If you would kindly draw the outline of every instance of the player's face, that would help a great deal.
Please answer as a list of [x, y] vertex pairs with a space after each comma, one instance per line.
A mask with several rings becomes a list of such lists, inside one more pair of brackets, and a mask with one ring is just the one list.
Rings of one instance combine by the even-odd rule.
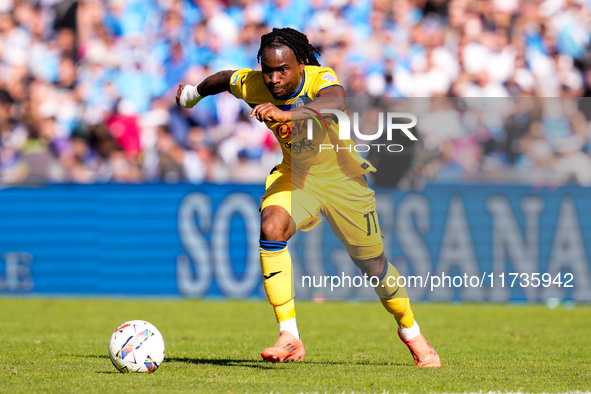
[[261, 55], [261, 63], [264, 82], [273, 97], [279, 100], [287, 100], [299, 87], [304, 70], [304, 64], [298, 62], [292, 50], [286, 46], [282, 46], [277, 48], [265, 48]]

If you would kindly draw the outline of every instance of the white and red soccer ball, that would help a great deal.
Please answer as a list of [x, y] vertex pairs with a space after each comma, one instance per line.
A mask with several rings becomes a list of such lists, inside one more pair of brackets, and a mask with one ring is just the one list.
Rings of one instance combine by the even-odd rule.
[[122, 324], [112, 333], [109, 343], [109, 356], [114, 366], [121, 372], [141, 372], [139, 373], [153, 372], [160, 366], [164, 358], [165, 350], [165, 344], [162, 335], [155, 326], [148, 322], [139, 320], [134, 320]]

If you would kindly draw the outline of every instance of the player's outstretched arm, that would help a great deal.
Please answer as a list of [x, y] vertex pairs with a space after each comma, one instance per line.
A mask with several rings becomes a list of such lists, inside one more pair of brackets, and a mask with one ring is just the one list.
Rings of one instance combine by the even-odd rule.
[[295, 108], [291, 110], [291, 115], [292, 121], [304, 120], [310, 118], [309, 112], [307, 108], [315, 109], [319, 112], [323, 109], [331, 109], [343, 111], [346, 109], [346, 92], [341, 86], [331, 86], [320, 91], [315, 99], [304, 107]]
[[220, 93], [225, 91], [229, 91], [230, 81], [231, 76], [236, 71], [230, 70], [224, 70], [207, 77], [198, 85], [194, 86], [186, 84], [180, 84], [176, 96], [177, 105], [186, 108], [191, 108], [197, 104], [203, 97]]
[[308, 108], [320, 111], [322, 109], [334, 109], [343, 111], [346, 107], [346, 95], [344, 89], [339, 86], [333, 86], [328, 88], [321, 90], [315, 99], [304, 107], [300, 107], [285, 111], [280, 109], [272, 103], [266, 103], [258, 105], [251, 111], [251, 117], [256, 117], [260, 122], [265, 121], [286, 122], [303, 120], [311, 118]]

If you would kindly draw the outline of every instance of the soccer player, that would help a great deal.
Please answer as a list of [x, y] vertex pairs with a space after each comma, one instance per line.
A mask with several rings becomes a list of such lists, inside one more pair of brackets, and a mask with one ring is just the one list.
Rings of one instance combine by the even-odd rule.
[[320, 222], [319, 212], [325, 217], [334, 233], [344, 244], [351, 258], [365, 275], [379, 277], [379, 285], [374, 288], [386, 310], [397, 320], [399, 337], [408, 346], [416, 364], [422, 367], [440, 367], [440, 358], [421, 333], [413, 314], [405, 288], [396, 286], [399, 271], [384, 257], [381, 230], [377, 218], [374, 191], [369, 188], [364, 174], [376, 169], [351, 149], [317, 149], [323, 143], [351, 147], [354, 143], [349, 140], [336, 140], [338, 127], [334, 120], [327, 117], [324, 133], [316, 127], [310, 140], [305, 127], [312, 115], [324, 109], [345, 110], [345, 91], [332, 69], [321, 67], [316, 57], [318, 50], [310, 44], [305, 35], [291, 28], [276, 29], [262, 36], [257, 58], [261, 65], [261, 72], [248, 69], [221, 71], [206, 78], [196, 86], [180, 84], [176, 97], [177, 104], [190, 109], [204, 97], [226, 91], [249, 104], [252, 109], [251, 116], [266, 124], [274, 133], [283, 151], [283, 161], [267, 176], [266, 189], [261, 208], [260, 256], [266, 294], [274, 309], [279, 326], [279, 339], [275, 345], [262, 351], [261, 355], [265, 361], [304, 360], [305, 351], [296, 323], [291, 259], [286, 243], [296, 230], [308, 231]]

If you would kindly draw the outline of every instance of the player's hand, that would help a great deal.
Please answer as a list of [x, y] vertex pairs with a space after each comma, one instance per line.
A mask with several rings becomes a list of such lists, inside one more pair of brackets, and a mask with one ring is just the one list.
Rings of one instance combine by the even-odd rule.
[[176, 96], [176, 101], [178, 106], [185, 108], [192, 108], [203, 98], [198, 92], [197, 86], [194, 86], [186, 84], [180, 84]]
[[179, 107], [180, 105], [180, 98], [183, 90], [186, 85], [187, 84], [180, 84], [176, 94], [176, 102]]
[[265, 122], [263, 121], [272, 122], [285, 123], [291, 121], [291, 115], [289, 111], [283, 111], [273, 104], [269, 103], [264, 103], [256, 106], [251, 112], [250, 118], [255, 117], [260, 121]]

